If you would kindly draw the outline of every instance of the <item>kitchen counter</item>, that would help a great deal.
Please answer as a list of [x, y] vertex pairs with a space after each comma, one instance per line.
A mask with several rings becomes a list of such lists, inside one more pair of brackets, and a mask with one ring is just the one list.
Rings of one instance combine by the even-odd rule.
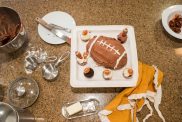
[[[42, 17], [49, 12], [54, 11], [63, 11], [68, 13], [73, 16], [78, 26], [79, 25], [118, 25], [125, 24], [134, 26], [135, 30], [139, 60], [150, 65], [155, 64], [163, 71], [165, 76], [162, 84], [163, 94], [162, 101], [160, 108], [167, 122], [182, 122], [182, 99], [179, 98], [182, 96], [182, 57], [175, 56], [174, 49], [182, 46], [182, 41], [176, 39], [168, 35], [163, 28], [161, 22], [161, 14], [164, 9], [172, 5], [178, 4], [182, 4], [181, 0], [127, 0], [0, 0], [0, 6], [6, 6], [11, 7], [18, 11], [27, 30], [29, 43], [17, 52], [13, 54], [0, 54], [0, 81], [6, 85], [7, 85], [18, 77], [25, 76], [33, 78], [38, 82], [40, 89], [40, 94], [36, 102], [32, 106], [28, 108], [36, 117], [44, 118], [49, 122], [64, 122], [68, 121], [60, 114], [61, 106], [66, 102], [75, 101], [94, 97], [98, 99], [101, 103], [102, 108], [110, 102], [122, 89], [118, 88], [104, 89], [77, 89], [71, 88], [69, 81], [70, 69], [70, 62], [68, 59], [60, 68], [60, 74], [57, 80], [53, 82], [48, 82], [43, 79], [41, 73], [41, 68], [38, 68], [33, 74], [27, 75], [24, 70], [24, 64], [25, 52], [32, 46], [46, 50], [49, 55], [60, 54], [66, 50], [70, 50], [70, 46], [68, 44], [58, 45], [50, 45], [42, 41], [37, 32], [37, 23], [33, 20], [37, 17]], [[71, 120], [71, 122], [95, 122], [99, 121], [98, 115]], [[147, 113], [149, 113], [148, 109], [144, 107], [144, 108], [138, 115], [140, 122]], [[154, 116], [149, 119], [148, 122], [159, 122], [161, 121], [156, 112], [154, 112]]]

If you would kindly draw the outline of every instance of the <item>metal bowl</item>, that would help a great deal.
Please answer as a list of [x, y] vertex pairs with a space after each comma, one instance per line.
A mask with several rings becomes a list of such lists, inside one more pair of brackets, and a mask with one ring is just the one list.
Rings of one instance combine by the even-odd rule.
[[0, 102], [0, 122], [36, 122], [35, 119], [34, 115], [27, 109], [24, 109], [16, 108], [8, 104], [9, 103]]
[[[21, 77], [11, 82], [8, 88], [7, 97], [8, 97], [8, 101], [10, 104], [11, 105], [15, 107], [23, 109], [24, 108], [26, 108], [32, 105], [37, 99], [39, 95], [39, 87], [36, 81], [30, 78], [22, 77]], [[23, 91], [19, 90], [19, 88], [23, 88], [25, 90]]]
[[18, 116], [17, 112], [13, 107], [6, 103], [2, 102], [0, 102], [0, 122], [18, 122]]
[[[2, 12], [4, 14], [8, 14], [6, 15], [11, 16], [12, 21], [14, 22], [14, 21], [19, 23], [20, 24], [20, 28], [16, 36], [11, 40], [7, 43], [3, 45], [0, 46], [0, 51], [6, 53], [10, 53], [14, 52], [19, 49], [23, 45], [27, 38], [26, 34], [25, 29], [21, 21], [20, 17], [16, 11], [10, 8], [6, 7], [0, 7], [0, 13]], [[1, 27], [1, 22], [0, 25]]]

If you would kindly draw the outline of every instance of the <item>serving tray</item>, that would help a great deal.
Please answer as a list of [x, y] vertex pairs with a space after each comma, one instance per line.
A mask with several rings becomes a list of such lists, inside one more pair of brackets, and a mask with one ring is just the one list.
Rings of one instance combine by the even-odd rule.
[[[132, 87], [136, 86], [136, 84], [138, 77], [138, 61], [136, 43], [134, 31], [134, 29], [132, 26], [124, 25], [107, 25], [103, 26], [76, 26], [72, 31], [71, 52], [71, 63], [70, 78], [70, 82], [71, 86], [77, 88], [102, 87]], [[123, 68], [116, 70], [112, 70], [112, 79], [110, 80], [105, 80], [102, 75], [102, 72], [104, 68], [103, 66], [98, 66], [94, 60], [90, 57], [88, 59], [88, 63], [84, 66], [82, 66], [77, 63], [75, 52], [78, 51], [82, 52], [86, 51], [86, 44], [89, 42], [85, 42], [81, 40], [80, 36], [83, 30], [89, 30], [92, 37], [96, 35], [101, 35], [109, 37], [117, 38], [117, 35], [125, 28], [129, 29], [128, 30], [128, 37], [127, 41], [123, 45], [127, 53], [127, 57], [128, 59], [127, 64]], [[132, 68], [134, 73], [132, 77], [128, 79], [124, 78], [122, 74], [125, 67], [130, 67]], [[86, 78], [83, 73], [83, 71], [85, 67], [90, 67], [94, 69], [94, 76], [91, 78]]]

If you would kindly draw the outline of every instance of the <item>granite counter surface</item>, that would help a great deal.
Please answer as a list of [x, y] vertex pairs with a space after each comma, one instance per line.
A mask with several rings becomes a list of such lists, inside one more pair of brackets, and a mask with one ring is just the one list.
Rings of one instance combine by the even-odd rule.
[[[163, 28], [161, 22], [161, 14], [164, 9], [172, 5], [178, 4], [182, 4], [181, 0], [0, 0], [0, 6], [6, 6], [11, 7], [18, 11], [26, 28], [28, 34], [29, 40], [28, 46], [14, 54], [0, 54], [0, 81], [7, 85], [13, 80], [21, 76], [26, 76], [31, 77], [38, 82], [40, 89], [40, 94], [35, 104], [28, 108], [36, 117], [41, 117], [46, 119], [50, 122], [64, 122], [68, 121], [61, 115], [59, 115], [61, 106], [66, 102], [74, 101], [94, 97], [101, 101], [101, 106], [103, 107], [109, 103], [121, 90], [120, 88], [114, 89], [72, 89], [69, 82], [70, 60], [66, 61], [60, 68], [60, 74], [57, 80], [53, 82], [48, 82], [43, 79], [41, 73], [41, 68], [38, 68], [32, 75], [26, 75], [23, 66], [26, 50], [28, 50], [31, 45], [35, 47], [45, 49], [49, 55], [60, 54], [66, 50], [70, 50], [70, 46], [66, 44], [60, 45], [50, 45], [42, 41], [37, 32], [37, 23], [33, 20], [37, 17], [42, 17], [49, 12], [54, 11], [63, 11], [68, 13], [73, 16], [78, 26], [79, 25], [118, 25], [125, 24], [134, 26], [135, 30], [139, 60], [150, 65], [155, 64], [163, 71], [165, 76], [162, 85], [163, 91], [162, 104], [160, 105], [160, 109], [166, 119], [166, 122], [182, 122], [182, 99], [179, 98], [182, 96], [182, 57], [175, 56], [174, 49], [182, 46], [182, 41], [174, 38], [168, 35]], [[97, 115], [70, 120], [74, 122], [80, 121], [81, 122], [96, 122], [100, 120]], [[149, 111], [145, 107], [138, 115], [140, 122], [144, 117]], [[161, 121], [156, 112], [154, 112], [154, 116], [149, 119], [148, 122], [159, 122]]]

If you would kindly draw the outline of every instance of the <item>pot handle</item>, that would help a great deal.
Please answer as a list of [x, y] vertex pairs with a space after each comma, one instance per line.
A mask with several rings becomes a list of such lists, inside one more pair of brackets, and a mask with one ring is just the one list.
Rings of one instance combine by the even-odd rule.
[[55, 64], [54, 66], [57, 67], [59, 66], [59, 64], [68, 58], [70, 54], [70, 51], [66, 51], [66, 52], [61, 55], [61, 56]]

